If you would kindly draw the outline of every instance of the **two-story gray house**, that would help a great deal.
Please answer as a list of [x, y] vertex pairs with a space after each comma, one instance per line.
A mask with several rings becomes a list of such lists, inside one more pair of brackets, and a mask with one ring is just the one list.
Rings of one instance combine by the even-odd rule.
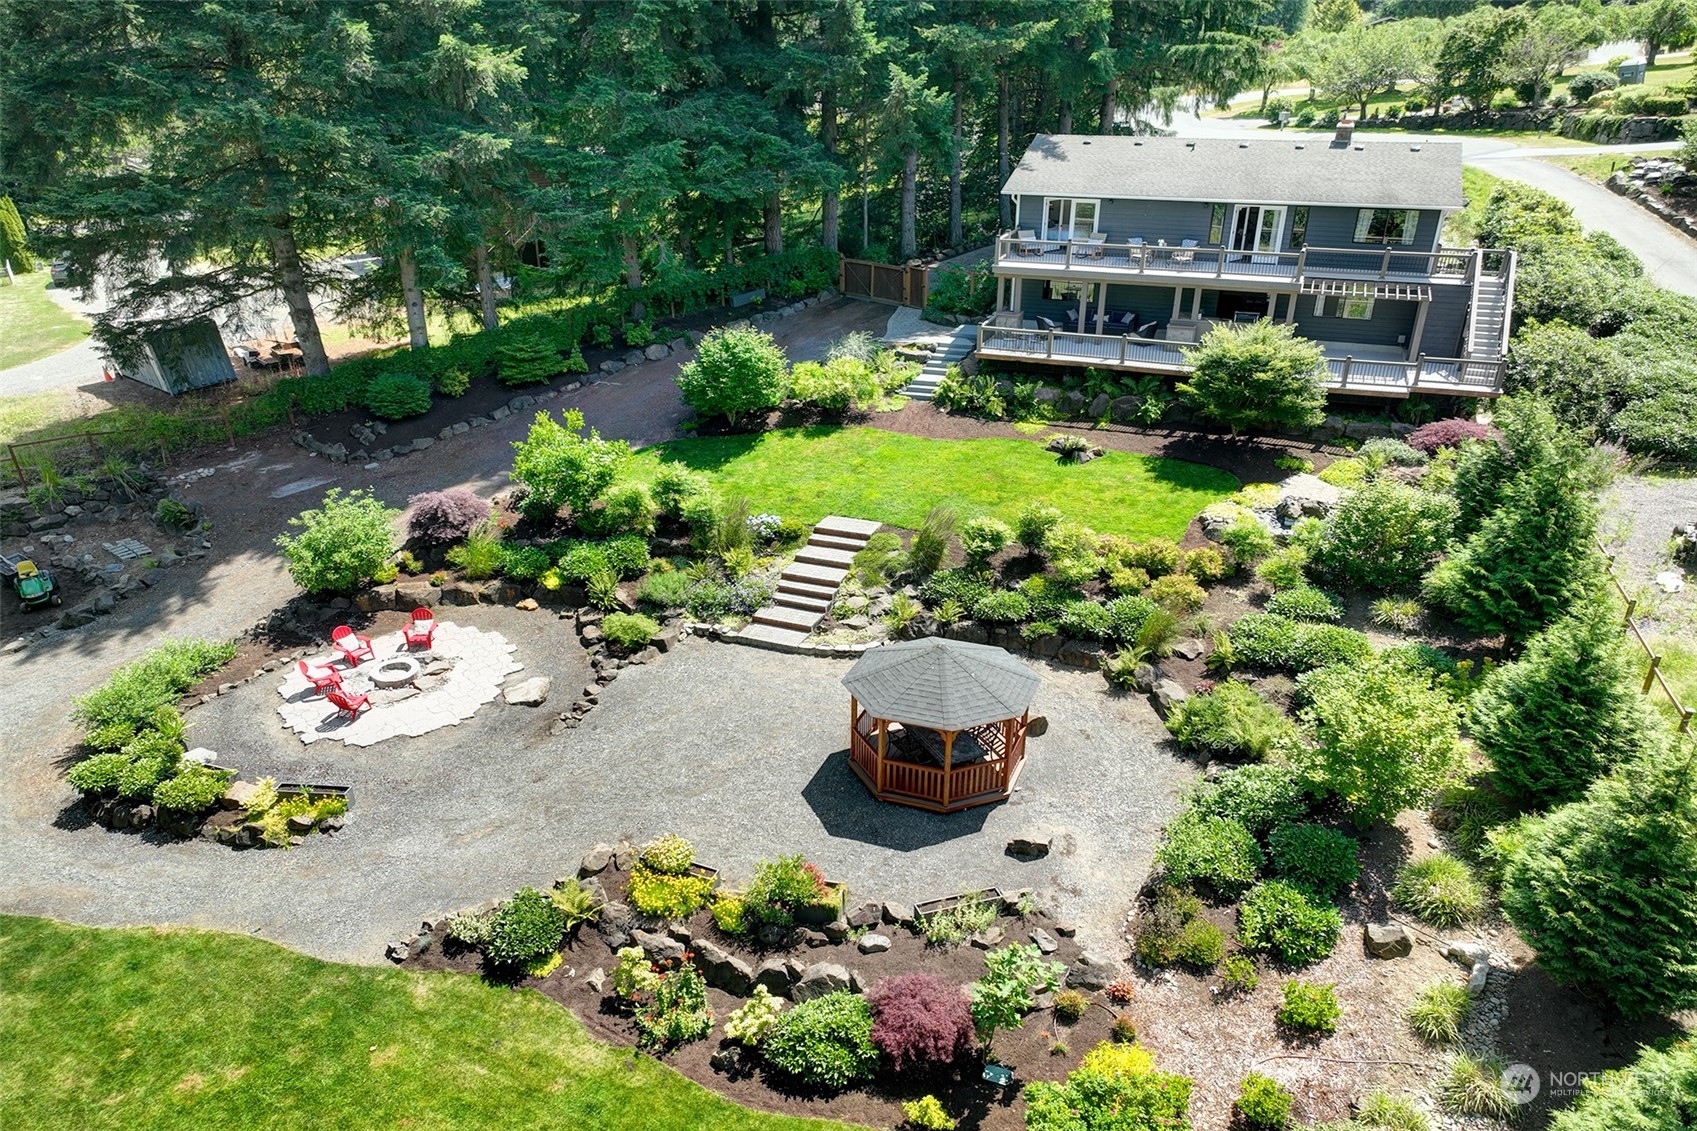
[[979, 328], [978, 352], [983, 358], [1176, 374], [1188, 372], [1183, 348], [1216, 323], [1273, 319], [1323, 346], [1334, 392], [1401, 399], [1413, 392], [1475, 396], [1499, 394], [1516, 268], [1513, 252], [1441, 246], [1444, 217], [1464, 207], [1460, 145], [1374, 135], [1358, 141], [1346, 124], [1334, 139], [1201, 139], [1080, 135], [1038, 135], [1003, 188], [1015, 209], [1016, 224], [996, 242], [997, 312]]

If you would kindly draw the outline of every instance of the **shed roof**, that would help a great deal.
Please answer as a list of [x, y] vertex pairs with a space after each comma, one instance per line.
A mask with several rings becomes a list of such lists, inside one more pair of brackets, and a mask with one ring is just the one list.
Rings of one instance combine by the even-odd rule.
[[874, 717], [946, 731], [1022, 717], [1029, 708], [1039, 683], [1037, 675], [1007, 652], [996, 647], [938, 638], [930, 638], [878, 647], [864, 654], [841, 682]]
[[1001, 191], [1011, 195], [1067, 195], [1103, 198], [1431, 209], [1463, 208], [1461, 144], [1357, 134], [1350, 144], [1322, 138], [1235, 139], [1037, 134]]

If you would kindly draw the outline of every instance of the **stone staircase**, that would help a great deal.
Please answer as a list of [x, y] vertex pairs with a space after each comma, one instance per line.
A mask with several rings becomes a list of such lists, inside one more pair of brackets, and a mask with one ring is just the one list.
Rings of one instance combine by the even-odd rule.
[[880, 528], [877, 522], [830, 515], [819, 522], [791, 564], [783, 572], [771, 604], [760, 609], [735, 639], [755, 644], [794, 645], [801, 644], [832, 608], [836, 591], [847, 575], [852, 558]]
[[937, 388], [945, 377], [949, 366], [957, 363], [972, 352], [977, 343], [977, 325], [970, 323], [957, 328], [953, 335], [926, 361], [917, 377], [898, 392], [909, 398], [928, 401], [933, 399]]

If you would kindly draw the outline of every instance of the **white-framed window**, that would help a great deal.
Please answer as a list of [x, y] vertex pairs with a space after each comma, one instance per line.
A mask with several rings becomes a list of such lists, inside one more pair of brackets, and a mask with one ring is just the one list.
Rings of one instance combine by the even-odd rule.
[[1356, 243], [1400, 244], [1405, 245], [1414, 243], [1419, 220], [1419, 212], [1415, 210], [1389, 209], [1359, 209], [1353, 238]]
[[1078, 198], [1045, 198], [1044, 209], [1044, 226], [1042, 238], [1052, 240], [1085, 239], [1096, 231], [1099, 213], [1099, 200]]
[[1317, 316], [1326, 316], [1329, 309], [1333, 317], [1355, 320], [1371, 320], [1374, 306], [1374, 299], [1370, 297], [1331, 297], [1324, 295], [1316, 295], [1313, 312]]

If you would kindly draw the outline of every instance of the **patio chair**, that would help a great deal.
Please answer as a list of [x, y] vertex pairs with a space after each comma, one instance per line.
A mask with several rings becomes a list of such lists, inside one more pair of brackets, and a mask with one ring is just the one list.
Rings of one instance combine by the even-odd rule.
[[1193, 238], [1186, 238], [1180, 241], [1179, 249], [1173, 252], [1171, 256], [1173, 263], [1193, 263], [1195, 258], [1195, 249], [1199, 247], [1199, 241]]
[[1151, 319], [1136, 327], [1131, 333], [1136, 337], [1148, 340], [1155, 340], [1158, 323], [1156, 319]]
[[360, 710], [370, 708], [371, 704], [367, 694], [350, 692], [338, 687], [325, 691], [325, 698], [337, 708], [338, 715], [345, 715], [351, 720], [357, 719]]
[[1017, 230], [1017, 237], [1020, 242], [1016, 248], [1016, 253], [1020, 255], [1043, 255], [1046, 249], [1042, 245], [1032, 242], [1035, 238], [1035, 230], [1031, 229]]
[[351, 666], [357, 666], [362, 659], [376, 660], [370, 637], [355, 633], [353, 629], [346, 625], [339, 625], [332, 632], [332, 645]]
[[1051, 332], [1057, 332], [1060, 328], [1054, 321], [1044, 316], [1039, 315], [1034, 317], [1034, 321], [1040, 330]]
[[320, 665], [300, 660], [297, 665], [300, 673], [318, 692], [323, 693], [332, 688], [341, 688], [341, 674], [328, 663]]
[[409, 649], [419, 644], [429, 649], [433, 644], [433, 636], [436, 626], [432, 612], [426, 607], [418, 607], [413, 611], [411, 622], [402, 629], [405, 646]]

